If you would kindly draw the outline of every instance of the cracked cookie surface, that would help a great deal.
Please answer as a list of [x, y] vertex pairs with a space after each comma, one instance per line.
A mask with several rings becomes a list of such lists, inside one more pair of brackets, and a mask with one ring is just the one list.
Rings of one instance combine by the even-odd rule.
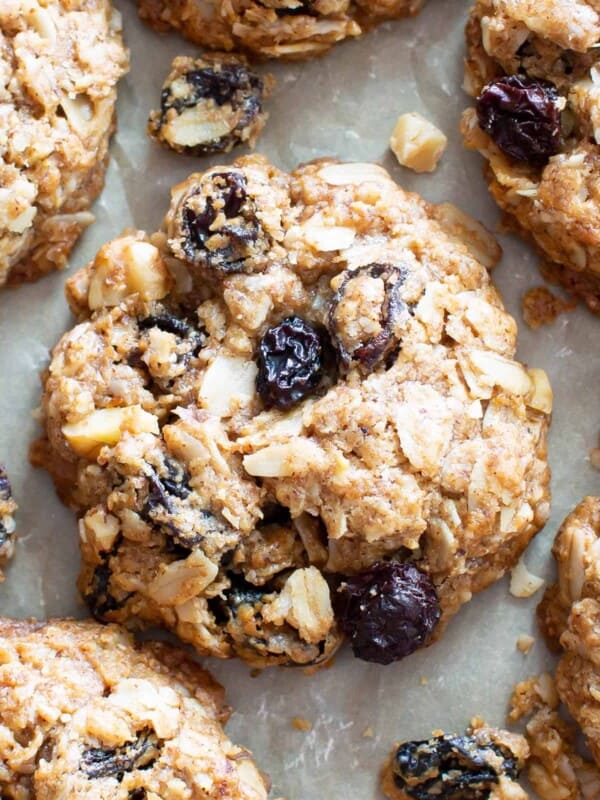
[[573, 0], [545, 0], [541, 2], [522, 2], [514, 0], [477, 0], [467, 26], [466, 89], [478, 98], [477, 109], [469, 109], [463, 117], [463, 132], [467, 146], [479, 150], [487, 161], [486, 175], [492, 195], [506, 215], [508, 223], [532, 240], [547, 262], [543, 268], [546, 275], [583, 298], [593, 311], [600, 313], [600, 200], [599, 157], [600, 17], [596, 3]]
[[383, 664], [433, 640], [460, 606], [510, 569], [549, 514], [546, 436], [552, 397], [545, 373], [514, 361], [516, 327], [491, 283], [487, 269], [500, 254], [488, 232], [449, 203], [434, 207], [397, 186], [380, 166], [319, 161], [285, 174], [256, 155], [194, 175], [174, 189], [163, 229], [149, 239], [137, 231], [105, 244], [94, 261], [68, 281], [67, 296], [80, 321], [56, 346], [44, 381], [43, 408], [45, 435], [32, 451], [33, 460], [50, 469], [62, 499], [79, 511], [83, 565], [79, 587], [96, 616], [133, 625], [162, 623], [205, 654], [241, 657], [258, 666], [274, 663], [311, 664], [329, 658], [346, 632], [356, 652]]
[[116, 626], [70, 620], [32, 622], [2, 619], [0, 625], [0, 722], [3, 730], [0, 746], [0, 792], [6, 800], [77, 798], [108, 800], [266, 800], [268, 790], [248, 751], [230, 742], [220, 726], [228, 717], [221, 688], [208, 674], [180, 650], [158, 642], [135, 646], [130, 636]]
[[141, 17], [158, 30], [166, 30], [172, 27], [179, 29], [184, 36], [197, 44], [214, 49], [247, 51], [253, 57], [266, 58], [304, 59], [323, 54], [336, 43], [350, 37], [355, 37], [382, 21], [416, 14], [425, 0], [358, 0], [354, 2], [347, 0], [137, 0]]
[[14, 552], [15, 532], [15, 523], [14, 516], [17, 509], [17, 505], [13, 498], [11, 486], [4, 467], [0, 464], [0, 581], [2, 578], [2, 569], [12, 557]]
[[88, 208], [102, 188], [108, 159], [108, 143], [115, 124], [116, 82], [128, 69], [128, 55], [122, 43], [120, 16], [107, 0], [3, 0], [0, 15], [0, 285], [34, 279], [51, 270], [64, 268], [70, 251], [83, 229], [94, 220]]

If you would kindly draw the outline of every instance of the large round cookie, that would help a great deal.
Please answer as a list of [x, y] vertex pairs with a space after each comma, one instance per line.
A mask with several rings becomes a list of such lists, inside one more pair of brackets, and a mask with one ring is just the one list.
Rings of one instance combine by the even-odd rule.
[[600, 768], [600, 697], [597, 687], [600, 680], [600, 667], [598, 635], [600, 624], [600, 497], [586, 497], [565, 520], [556, 537], [553, 549], [558, 568], [558, 583], [547, 590], [538, 609], [538, 617], [549, 644], [562, 654], [556, 673], [556, 686], [559, 696], [580, 726], [596, 763]]
[[120, 16], [107, 0], [2, 0], [0, 7], [0, 285], [33, 279], [51, 270], [63, 268], [73, 245], [83, 229], [94, 220], [88, 208], [102, 188], [108, 157], [108, 142], [115, 125], [114, 112], [117, 81], [128, 68], [128, 56], [122, 42]]
[[138, 0], [140, 16], [158, 30], [177, 28], [189, 39], [205, 47], [228, 50], [243, 50], [256, 57], [264, 58], [304, 59], [323, 54], [339, 41], [360, 35], [363, 31], [383, 21], [417, 14], [424, 0], [329, 0]]
[[239, 655], [252, 663], [311, 663], [328, 658], [340, 641], [340, 627], [350, 638], [356, 655], [385, 664], [430, 641], [465, 601], [507, 572], [547, 517], [549, 504], [546, 435], [552, 396], [545, 373], [514, 361], [516, 324], [504, 309], [484, 264], [492, 266], [500, 252], [486, 230], [450, 205], [433, 206], [399, 188], [379, 165], [316, 161], [287, 174], [254, 155], [195, 175], [175, 188], [163, 230], [149, 239], [137, 231], [105, 244], [93, 262], [68, 281], [67, 298], [81, 322], [59, 341], [44, 379], [43, 411], [46, 434], [32, 455], [51, 471], [63, 500], [79, 511], [83, 569], [79, 586], [95, 614], [105, 619], [166, 625], [204, 654]]
[[540, 2], [513, 0], [477, 0], [467, 26], [466, 89], [478, 99], [477, 110], [471, 109], [463, 116], [463, 131], [467, 146], [479, 150], [487, 160], [486, 176], [493, 195], [514, 228], [531, 238], [548, 263], [544, 267], [545, 273], [585, 299], [591, 309], [600, 313], [600, 134], [600, 16], [597, 4], [578, 0], [544, 0]]
[[0, 625], [0, 794], [7, 800], [54, 800], [76, 798], [99, 800], [266, 800], [267, 788], [248, 751], [230, 742], [220, 726], [228, 717], [221, 687], [183, 652], [162, 643], [146, 643], [136, 648], [129, 636], [117, 627], [67, 620], [31, 622], [2, 619]]

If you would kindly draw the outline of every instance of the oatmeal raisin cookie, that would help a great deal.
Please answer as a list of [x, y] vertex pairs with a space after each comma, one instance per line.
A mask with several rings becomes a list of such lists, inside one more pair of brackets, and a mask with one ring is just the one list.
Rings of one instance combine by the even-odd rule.
[[162, 623], [203, 653], [240, 656], [253, 664], [321, 662], [330, 656], [345, 632], [358, 656], [386, 664], [433, 640], [460, 606], [509, 570], [548, 516], [549, 496], [545, 441], [553, 397], [545, 374], [514, 361], [516, 324], [504, 309], [487, 273], [500, 254], [490, 233], [450, 204], [433, 206], [399, 188], [380, 166], [320, 160], [285, 174], [255, 155], [193, 175], [175, 188], [162, 231], [150, 237], [132, 231], [102, 247], [95, 260], [68, 281], [67, 298], [80, 321], [56, 346], [44, 380], [43, 409], [45, 435], [32, 452], [34, 461], [49, 468], [62, 499], [81, 514], [82, 592], [96, 616], [133, 625]]
[[34, 279], [51, 270], [64, 268], [70, 251], [83, 229], [94, 220], [88, 208], [102, 188], [108, 157], [108, 142], [115, 125], [116, 82], [128, 69], [128, 55], [122, 43], [120, 15], [107, 0], [3, 0], [0, 4], [0, 285]]
[[349, 37], [355, 37], [382, 21], [416, 14], [425, 0], [137, 0], [141, 17], [157, 30], [166, 30], [172, 27], [179, 29], [185, 37], [205, 47], [227, 50], [244, 50], [255, 57], [264, 58], [304, 59], [323, 54], [336, 43]]
[[464, 113], [463, 130], [467, 146], [480, 151], [487, 160], [486, 174], [490, 189], [511, 225], [533, 241], [549, 265], [544, 267], [545, 273], [585, 300], [591, 309], [600, 314], [600, 10], [597, 3], [580, 0], [477, 0], [467, 26], [466, 89], [477, 98], [477, 107]]
[[138, 647], [118, 626], [68, 620], [41, 622], [2, 619], [0, 625], [0, 794], [7, 800], [58, 800], [62, 798], [88, 798], [94, 800], [266, 800], [267, 788], [248, 751], [230, 742], [220, 726], [228, 717], [221, 687], [183, 652], [165, 644], [147, 642]]

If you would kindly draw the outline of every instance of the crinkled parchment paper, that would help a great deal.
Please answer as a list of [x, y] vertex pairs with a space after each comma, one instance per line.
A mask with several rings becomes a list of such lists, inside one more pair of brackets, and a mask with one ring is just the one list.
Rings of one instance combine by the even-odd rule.
[[[291, 800], [380, 798], [376, 773], [394, 740], [427, 736], [433, 728], [461, 730], [473, 714], [481, 714], [492, 724], [502, 724], [512, 683], [553, 664], [535, 627], [534, 610], [540, 595], [521, 601], [510, 596], [506, 579], [474, 599], [451, 624], [441, 642], [395, 665], [380, 667], [355, 660], [346, 649], [336, 658], [334, 666], [307, 677], [302, 670], [271, 669], [254, 678], [242, 664], [208, 660], [208, 665], [227, 688], [235, 712], [228, 728], [231, 737], [250, 746], [273, 781], [273, 797], [283, 796]], [[458, 130], [460, 113], [469, 101], [462, 91], [463, 26], [468, 4], [462, 0], [430, 0], [418, 18], [386, 24], [362, 38], [339, 46], [325, 58], [304, 64], [269, 64], [279, 83], [269, 103], [270, 119], [257, 148], [284, 170], [317, 156], [335, 155], [346, 160], [381, 160], [404, 187], [416, 190], [432, 201], [450, 200], [494, 228], [499, 215], [483, 184], [480, 157], [463, 149]], [[27, 464], [28, 445], [39, 430], [32, 414], [39, 402], [38, 372], [47, 364], [49, 350], [71, 322], [63, 294], [65, 272], [0, 295], [0, 459], [6, 462], [20, 508], [18, 516], [19, 541], [15, 558], [0, 589], [0, 614], [19, 616], [86, 615], [74, 589], [78, 569], [77, 530], [74, 516], [59, 503], [48, 476]], [[520, 300], [526, 288], [541, 284], [533, 252], [516, 238], [500, 235], [505, 257], [494, 274], [510, 311], [520, 320], [520, 358], [549, 372], [555, 394], [555, 413], [550, 439], [550, 458], [553, 469], [553, 507], [551, 520], [526, 554], [527, 566], [547, 579], [552, 577], [551, 543], [559, 522], [584, 494], [599, 491], [599, 476], [588, 462], [588, 450], [597, 445], [600, 422], [598, 395], [600, 321], [581, 308], [534, 333], [521, 323]], [[71, 260], [71, 271], [87, 263], [100, 245], [130, 224], [154, 231], [167, 208], [169, 187], [194, 170], [201, 170], [221, 159], [190, 158], [166, 152], [147, 140], [144, 131], [148, 111], [159, 103], [160, 87], [173, 56], [196, 51], [176, 35], [159, 36], [139, 23], [133, 2], [121, 1], [126, 37], [132, 52], [132, 71], [120, 87], [119, 122], [106, 189], [95, 207], [97, 222], [85, 233]], [[450, 143], [436, 173], [419, 177], [397, 166], [386, 145], [398, 114], [414, 109], [444, 129]], [[536, 635], [533, 651], [526, 657], [514, 646], [519, 633]], [[291, 723], [296, 716], [312, 722], [311, 731], [298, 731]]]

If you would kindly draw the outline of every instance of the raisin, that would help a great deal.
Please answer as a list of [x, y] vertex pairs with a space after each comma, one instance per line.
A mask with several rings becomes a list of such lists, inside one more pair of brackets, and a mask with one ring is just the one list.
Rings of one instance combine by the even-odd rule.
[[161, 330], [178, 336], [184, 338], [188, 336], [192, 329], [191, 325], [186, 321], [181, 319], [173, 314], [165, 311], [160, 313], [143, 318], [138, 321], [138, 326], [140, 330], [147, 330], [153, 327], [157, 327]]
[[[174, 149], [194, 155], [229, 151], [234, 145], [242, 142], [247, 137], [249, 127], [255, 122], [262, 110], [263, 80], [242, 62], [209, 64], [200, 60], [196, 67], [184, 73], [171, 76], [172, 82], [167, 84], [162, 91], [160, 115], [151, 115], [150, 128], [160, 139]], [[214, 105], [221, 107], [226, 104], [231, 108], [221, 114], [221, 121], [226, 120], [230, 127], [228, 131], [214, 138], [207, 132], [214, 129]], [[175, 120], [188, 109], [195, 109], [194, 125], [185, 124], [183, 137]], [[204, 116], [208, 125], [201, 124]]]
[[[138, 327], [141, 332], [155, 327], [162, 331], [169, 333], [181, 339], [184, 346], [178, 348], [177, 362], [186, 361], [198, 355], [206, 340], [206, 335], [203, 330], [199, 330], [192, 324], [186, 320], [180, 318], [168, 311], [160, 312], [138, 320]], [[133, 356], [133, 366], [135, 366], [135, 356]]]
[[112, 778], [121, 781], [125, 773], [133, 770], [150, 768], [160, 754], [161, 743], [153, 731], [146, 729], [139, 733], [135, 741], [126, 743], [116, 748], [90, 748], [82, 753], [79, 766], [82, 772], [90, 779]]
[[[328, 327], [337, 350], [340, 365], [346, 370], [355, 365], [365, 372], [370, 372], [379, 365], [392, 359], [400, 348], [401, 340], [401, 331], [408, 319], [409, 309], [400, 296], [400, 291], [406, 277], [406, 271], [399, 267], [381, 264], [373, 264], [346, 271], [339, 288], [332, 299], [328, 319]], [[360, 301], [363, 294], [361, 283], [366, 280], [377, 280], [383, 282], [384, 292], [384, 299], [378, 314], [379, 331], [373, 336], [365, 341], [349, 342], [350, 335], [345, 329], [353, 329], [358, 320], [353, 318], [344, 323], [344, 303], [347, 298], [352, 296], [351, 310], [358, 300], [358, 313], [363, 311]]]
[[113, 597], [110, 592], [110, 585], [112, 573], [109, 564], [109, 558], [116, 553], [117, 545], [112, 551], [105, 556], [103, 560], [95, 569], [92, 578], [90, 591], [84, 595], [84, 599], [95, 617], [101, 619], [106, 615], [121, 608], [124, 604], [131, 594], [127, 595], [124, 600], [120, 601]]
[[247, 181], [241, 172], [230, 171], [209, 174], [204, 185], [199, 187], [184, 199], [178, 210], [177, 226], [182, 234], [170, 243], [175, 255], [182, 258], [191, 265], [221, 273], [242, 272], [245, 268], [245, 261], [252, 255], [253, 249], [263, 250], [267, 245], [260, 239], [261, 227], [256, 216], [254, 200], [247, 194]]
[[281, 409], [286, 409], [301, 401], [317, 387], [322, 378], [325, 357], [323, 335], [313, 325], [299, 317], [292, 316], [285, 319], [278, 325], [269, 329], [262, 338], [259, 347], [257, 385], [258, 394], [267, 408], [275, 407]]
[[479, 125], [487, 133], [502, 152], [513, 159], [536, 166], [542, 166], [560, 150], [560, 121], [559, 97], [556, 87], [550, 82], [532, 79], [519, 75], [510, 75], [495, 80], [486, 85], [477, 100], [476, 108]]
[[440, 609], [436, 590], [428, 576], [422, 572], [411, 562], [376, 562], [368, 569], [350, 578], [345, 579], [334, 594], [334, 609], [341, 630], [349, 637], [355, 657], [381, 664], [387, 664], [403, 658], [424, 645], [428, 640], [440, 617]]
[[186, 557], [193, 548], [201, 544], [207, 539], [212, 539], [215, 545], [217, 539], [222, 540], [223, 544], [231, 538], [233, 529], [207, 509], [198, 508], [194, 502], [184, 503], [193, 493], [189, 485], [189, 475], [179, 463], [167, 457], [164, 462], [163, 474], [159, 475], [157, 471], [147, 463], [145, 470], [148, 491], [143, 501], [140, 514], [143, 520], [168, 537], [166, 548], [168, 552]]
[[392, 767], [395, 783], [407, 796], [416, 800], [487, 800], [493, 787], [499, 783], [500, 776], [505, 775], [513, 780], [518, 777], [517, 761], [508, 749], [495, 744], [481, 744], [473, 736], [440, 736], [427, 740], [402, 743], [394, 755]]
[[264, 587], [258, 587], [250, 583], [237, 573], [228, 574], [231, 585], [223, 594], [208, 600], [208, 605], [218, 624], [225, 625], [235, 619], [241, 606], [249, 606], [255, 610], [257, 606], [261, 604], [266, 591]]

